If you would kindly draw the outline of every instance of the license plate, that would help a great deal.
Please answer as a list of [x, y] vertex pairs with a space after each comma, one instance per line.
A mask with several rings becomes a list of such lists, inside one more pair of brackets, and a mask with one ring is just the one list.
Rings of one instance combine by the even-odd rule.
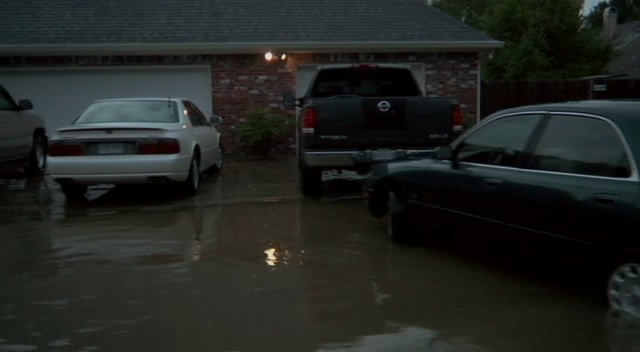
[[387, 161], [396, 159], [396, 152], [392, 150], [378, 150], [372, 152], [372, 160], [375, 161]]
[[123, 143], [102, 143], [98, 145], [98, 154], [123, 154], [125, 149]]

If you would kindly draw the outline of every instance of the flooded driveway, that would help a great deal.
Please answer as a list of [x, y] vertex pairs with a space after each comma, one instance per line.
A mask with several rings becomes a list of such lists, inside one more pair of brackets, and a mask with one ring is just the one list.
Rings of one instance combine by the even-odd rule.
[[197, 197], [183, 198], [165, 187], [104, 188], [91, 190], [87, 202], [67, 203], [56, 185], [47, 180], [0, 180], [0, 351], [431, 351], [638, 351], [640, 325], [634, 319], [609, 313], [604, 303], [592, 294], [583, 280], [573, 279], [582, 267], [569, 263], [553, 264], [497, 253], [488, 246], [481, 248], [444, 244], [404, 246], [392, 245], [385, 237], [385, 222], [368, 217], [357, 191], [357, 184], [335, 184], [322, 199], [303, 199], [298, 192], [294, 161], [231, 162], [220, 176], [207, 176]]

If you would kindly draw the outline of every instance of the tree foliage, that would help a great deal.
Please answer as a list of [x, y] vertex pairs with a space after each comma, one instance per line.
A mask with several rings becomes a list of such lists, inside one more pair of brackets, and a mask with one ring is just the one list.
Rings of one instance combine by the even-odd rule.
[[605, 9], [610, 6], [617, 8], [618, 12], [618, 23], [625, 23], [631, 21], [640, 19], [640, 0], [610, 0], [606, 1], [602, 1], [595, 6], [585, 17], [587, 24], [593, 28], [601, 28], [603, 24], [603, 14]]
[[609, 45], [604, 42], [598, 32], [583, 25], [583, 18], [580, 13], [581, 4], [574, 0], [496, 0], [485, 2], [483, 6], [473, 8], [481, 12], [468, 10], [476, 0], [439, 0], [435, 2], [439, 8], [458, 18], [462, 12], [473, 13], [475, 26], [497, 39], [505, 42], [505, 47], [496, 51], [492, 59], [486, 61], [483, 70], [486, 79], [507, 79], [520, 80], [572, 78], [602, 73], [603, 69], [611, 58], [612, 51]]
[[491, 0], [434, 0], [432, 5], [435, 7], [440, 9], [450, 15], [472, 26], [480, 26], [480, 19], [491, 3]]
[[482, 17], [482, 25], [491, 35], [506, 42], [505, 48], [496, 52], [494, 59], [487, 62], [486, 71], [490, 77], [504, 79], [551, 79], [576, 77], [600, 73], [611, 57], [611, 48], [603, 42], [597, 32], [583, 27], [579, 4], [572, 0], [500, 0]]

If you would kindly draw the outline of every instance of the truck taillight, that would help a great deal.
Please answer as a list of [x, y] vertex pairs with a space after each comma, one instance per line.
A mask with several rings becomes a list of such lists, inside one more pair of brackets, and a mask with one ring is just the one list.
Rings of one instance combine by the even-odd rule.
[[458, 131], [462, 131], [463, 127], [464, 118], [463, 115], [461, 108], [459, 105], [454, 105], [453, 110], [453, 131], [458, 132]]
[[155, 139], [142, 142], [138, 143], [138, 153], [141, 154], [180, 154], [180, 144], [178, 140], [169, 138], [164, 138], [162, 139]]
[[303, 114], [303, 118], [304, 122], [303, 127], [303, 132], [306, 133], [314, 133], [317, 125], [317, 111], [315, 107], [308, 107], [304, 109]]
[[86, 149], [84, 144], [78, 143], [59, 141], [51, 141], [48, 146], [48, 154], [51, 156], [81, 156], [86, 155]]

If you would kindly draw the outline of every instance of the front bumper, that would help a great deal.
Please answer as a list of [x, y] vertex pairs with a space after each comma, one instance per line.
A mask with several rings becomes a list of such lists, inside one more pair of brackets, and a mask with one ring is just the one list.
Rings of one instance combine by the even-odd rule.
[[302, 160], [305, 166], [310, 167], [353, 167], [370, 164], [415, 158], [428, 157], [433, 153], [434, 149], [369, 149], [365, 150], [354, 150], [348, 151], [340, 150], [322, 151], [304, 150], [302, 153]]

